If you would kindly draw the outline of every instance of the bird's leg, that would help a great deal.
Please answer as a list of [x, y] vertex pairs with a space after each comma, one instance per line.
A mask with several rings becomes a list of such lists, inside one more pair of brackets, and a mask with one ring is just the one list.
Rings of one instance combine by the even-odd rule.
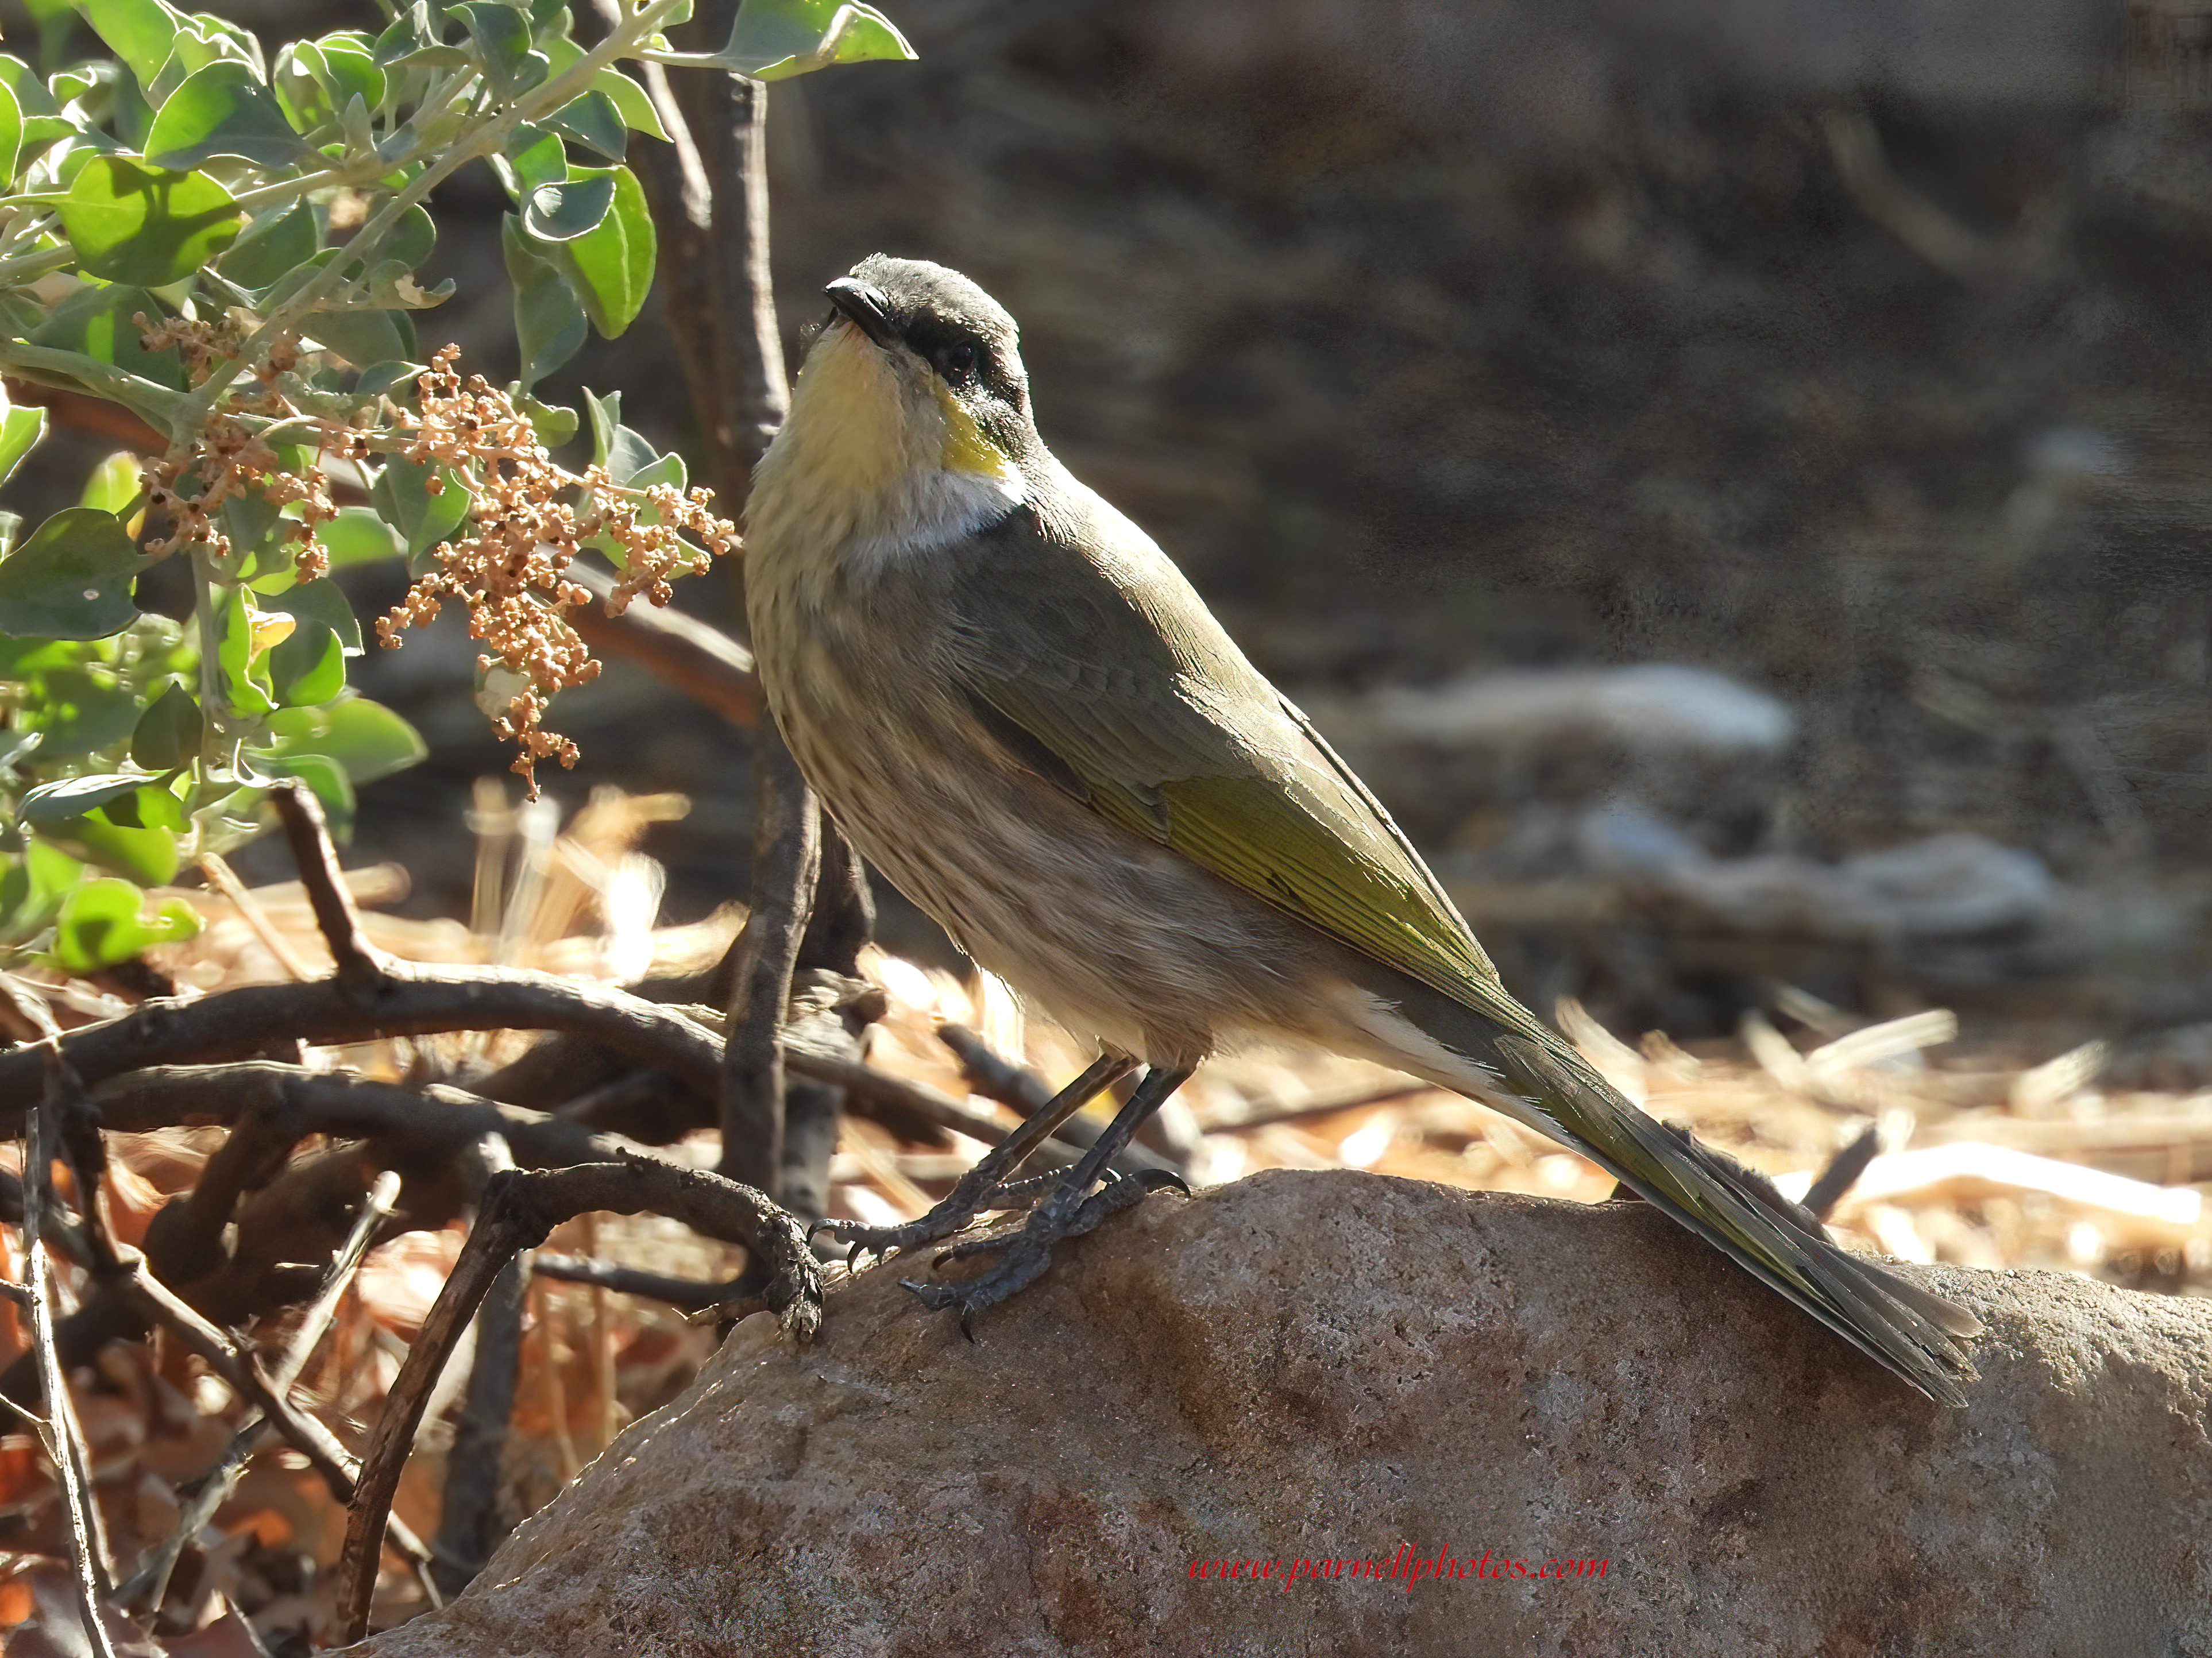
[[1024, 1201], [1039, 1189], [1032, 1181], [1010, 1182], [1008, 1179], [1041, 1144], [1092, 1098], [1136, 1068], [1136, 1061], [1123, 1054], [1104, 1054], [963, 1175], [945, 1198], [920, 1218], [897, 1226], [872, 1227], [849, 1221], [817, 1222], [809, 1236], [823, 1232], [852, 1245], [848, 1261], [865, 1250], [882, 1254], [939, 1241], [963, 1229], [984, 1211]]
[[994, 1254], [1001, 1257], [994, 1268], [969, 1283], [942, 1284], [901, 1280], [933, 1309], [958, 1306], [964, 1331], [973, 1314], [1009, 1298], [1045, 1271], [1053, 1247], [1062, 1239], [1083, 1234], [1164, 1184], [1182, 1185], [1175, 1176], [1160, 1172], [1121, 1176], [1093, 1196], [1091, 1188], [1111, 1159], [1126, 1146], [1138, 1128], [1191, 1075], [1190, 1068], [1151, 1067], [1106, 1131], [1026, 1222], [1012, 1231], [953, 1246], [936, 1257], [938, 1263], [981, 1254]]

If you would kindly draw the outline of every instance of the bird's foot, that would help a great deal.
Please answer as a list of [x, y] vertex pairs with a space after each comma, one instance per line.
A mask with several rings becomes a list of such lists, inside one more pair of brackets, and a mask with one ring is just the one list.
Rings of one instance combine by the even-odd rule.
[[925, 1214], [910, 1222], [891, 1226], [872, 1226], [845, 1219], [815, 1222], [808, 1238], [823, 1235], [850, 1246], [846, 1260], [850, 1267], [866, 1252], [882, 1257], [952, 1237], [988, 1212], [1029, 1208], [1064, 1180], [1068, 1171], [1062, 1169], [1015, 1181], [996, 1181], [981, 1163], [963, 1176], [947, 1197]]
[[1071, 1176], [1019, 1226], [1000, 1233], [962, 1242], [937, 1254], [933, 1265], [991, 1254], [999, 1257], [996, 1266], [976, 1278], [951, 1284], [903, 1279], [902, 1284], [933, 1310], [958, 1308], [962, 1329], [972, 1339], [972, 1315], [1010, 1298], [1046, 1271], [1053, 1248], [1065, 1239], [1080, 1236], [1135, 1205], [1153, 1191], [1170, 1187], [1188, 1196], [1188, 1187], [1180, 1177], [1167, 1170], [1149, 1170], [1117, 1178], [1086, 1197]]

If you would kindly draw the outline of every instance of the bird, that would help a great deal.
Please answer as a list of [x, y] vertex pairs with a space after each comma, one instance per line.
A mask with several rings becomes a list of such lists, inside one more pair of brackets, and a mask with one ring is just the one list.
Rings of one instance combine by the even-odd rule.
[[[848, 841], [970, 957], [1097, 1049], [1097, 1059], [918, 1220], [891, 1227], [822, 1222], [855, 1258], [951, 1241], [935, 1262], [983, 1256], [990, 1264], [963, 1281], [904, 1280], [926, 1305], [970, 1320], [1039, 1278], [1055, 1248], [1176, 1181], [1156, 1171], [1108, 1177], [1109, 1164], [1145, 1120], [1218, 1048], [1256, 1037], [1301, 1038], [1464, 1094], [1580, 1154], [1929, 1399], [1959, 1406], [1975, 1373], [1963, 1341], [1981, 1329], [1970, 1311], [1832, 1242], [1818, 1220], [1752, 1171], [1640, 1110], [1513, 996], [1442, 885], [1370, 789], [1239, 648], [1178, 567], [1146, 533], [1062, 466], [1039, 434], [1014, 318], [972, 280], [939, 264], [874, 254], [824, 287], [830, 311], [807, 349], [782, 424], [757, 465], [746, 508], [744, 561], [748, 622], [769, 708], [802, 774]], [[1014, 1175], [1053, 1129], [1108, 1087], [1142, 1072], [1105, 1133], [1071, 1169], [1025, 1181]], [[960, 1238], [985, 1212], [1027, 1209], [1010, 1229]]]

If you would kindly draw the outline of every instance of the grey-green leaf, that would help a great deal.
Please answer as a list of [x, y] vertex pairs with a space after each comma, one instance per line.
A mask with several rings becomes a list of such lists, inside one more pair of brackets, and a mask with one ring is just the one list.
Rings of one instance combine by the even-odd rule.
[[0, 631], [24, 637], [83, 640], [104, 638], [120, 630], [138, 615], [129, 588], [145, 562], [134, 542], [113, 513], [82, 507], [58, 512], [0, 561]]

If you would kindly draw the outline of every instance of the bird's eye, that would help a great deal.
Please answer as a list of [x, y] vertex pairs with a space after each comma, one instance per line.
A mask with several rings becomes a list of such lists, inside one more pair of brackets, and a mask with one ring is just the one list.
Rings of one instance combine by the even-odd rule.
[[965, 343], [954, 343], [940, 347], [935, 354], [935, 362], [948, 381], [957, 385], [964, 384], [972, 378], [976, 365], [977, 355], [974, 347]]

